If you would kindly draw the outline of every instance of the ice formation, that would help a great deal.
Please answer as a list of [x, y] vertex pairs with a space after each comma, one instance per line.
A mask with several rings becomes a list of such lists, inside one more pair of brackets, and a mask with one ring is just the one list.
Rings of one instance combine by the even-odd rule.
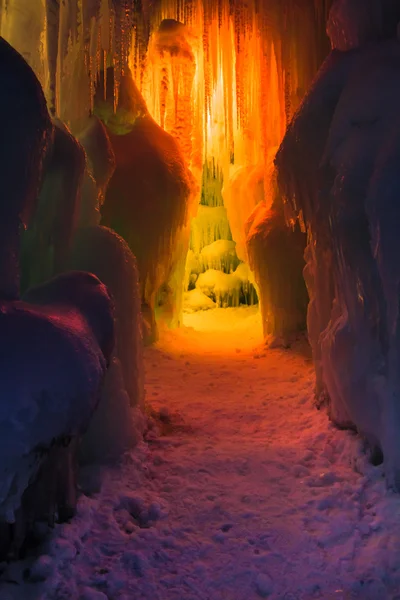
[[[268, 184], [268, 163], [271, 152], [280, 142], [286, 126], [310, 82], [327, 47], [327, 40], [323, 33], [329, 0], [294, 3], [290, 0], [251, 1], [229, 0], [162, 0], [142, 3], [139, 8], [136, 0], [103, 0], [79, 3], [70, 0], [60, 3], [47, 0], [33, 0], [28, 6], [21, 0], [3, 0], [1, 4], [0, 33], [8, 38], [33, 67], [43, 86], [52, 114], [67, 124], [74, 135], [78, 135], [88, 155], [88, 164], [83, 186], [80, 225], [95, 225], [98, 221], [92, 177], [97, 185], [99, 208], [103, 202], [105, 182], [100, 182], [98, 165], [93, 163], [93, 149], [84, 144], [89, 114], [94, 110], [112, 133], [130, 135], [135, 115], [148, 115], [177, 142], [186, 166], [191, 169], [193, 176], [191, 187], [195, 194], [202, 187], [208, 197], [200, 202], [208, 207], [220, 207], [222, 182], [226, 188], [226, 205], [234, 236], [228, 232], [229, 222], [222, 218], [222, 211], [207, 211], [211, 222], [191, 237], [197, 245], [207, 245], [219, 240], [236, 240], [239, 259], [247, 261], [242, 224], [258, 200], [259, 189]], [[170, 267], [156, 269], [148, 263], [143, 272], [143, 257], [137, 257], [142, 279], [149, 281], [148, 270], [152, 271], [144, 303], [154, 333], [154, 307], [167, 299], [168, 322], [178, 325], [185, 264], [186, 231], [178, 214], [173, 232], [181, 231], [167, 240], [158, 233], [159, 255], [173, 254]], [[130, 69], [141, 97], [129, 87], [135, 98], [135, 107], [126, 108], [126, 92], [121, 84], [127, 80]], [[240, 194], [230, 193], [232, 176], [255, 170], [247, 187], [244, 175]], [[99, 112], [98, 92], [107, 91], [107, 110]], [[156, 137], [155, 126], [147, 132]], [[196, 255], [203, 248], [195, 247]]]
[[238, 257], [243, 261], [247, 261], [248, 259], [246, 244], [246, 223], [247, 219], [259, 202], [263, 201], [265, 196], [264, 187], [265, 167], [262, 162], [258, 167], [247, 166], [237, 169], [223, 187], [222, 193], [230, 224], [236, 244], [236, 249]]
[[[372, 446], [383, 451], [388, 482], [398, 488], [400, 480], [400, 447], [397, 433], [400, 426], [397, 367], [398, 345], [398, 276], [396, 262], [398, 236], [395, 232], [398, 174], [394, 166], [398, 158], [397, 142], [399, 89], [394, 74], [400, 66], [400, 46], [394, 36], [399, 13], [389, 11], [390, 4], [382, 3], [382, 18], [385, 25], [381, 33], [390, 32], [394, 39], [361, 45], [357, 50], [344, 53], [332, 51], [284, 139], [277, 160], [281, 188], [293, 209], [304, 219], [309, 237], [305, 275], [311, 298], [308, 316], [308, 328], [316, 365], [318, 397], [327, 400], [331, 416], [339, 425], [356, 427]], [[375, 14], [367, 11], [359, 17], [367, 20]], [[395, 18], [390, 27], [390, 15]]]
[[24, 233], [22, 239], [22, 288], [26, 289], [30, 286], [40, 283], [65, 270], [74, 232], [78, 222], [80, 210], [81, 191], [85, 169], [85, 155], [83, 149], [65, 126], [59, 122], [55, 122], [53, 143], [46, 166], [45, 174], [39, 197], [38, 206], [28, 228]]
[[16, 298], [19, 293], [19, 251], [20, 221], [26, 226], [35, 210], [45, 154], [49, 150], [53, 130], [48, 114], [43, 94], [33, 73], [17, 53], [4, 40], [0, 38], [0, 51], [2, 59], [0, 65], [0, 74], [6, 94], [2, 94], [0, 99], [2, 111], [5, 116], [2, 131], [4, 141], [1, 151], [1, 163], [0, 184], [2, 192], [0, 203], [0, 249], [2, 257], [0, 269], [0, 280], [3, 297]]
[[[172, 305], [171, 321], [180, 319], [185, 263], [189, 240], [189, 220], [194, 190], [193, 179], [185, 164], [177, 142], [154, 122], [148, 113], [143, 101], [130, 75], [125, 75], [122, 79], [117, 113], [114, 115], [109, 97], [105, 102], [100, 95], [97, 105], [97, 112], [103, 116], [108, 109], [111, 118], [106, 122], [116, 160], [116, 169], [110, 181], [102, 211], [102, 223], [118, 232], [127, 242], [136, 257], [139, 268], [142, 304], [149, 306], [153, 339], [156, 334], [154, 311], [158, 292], [164, 284], [170, 286], [172, 298], [167, 299]], [[121, 135], [115, 124], [120, 118], [129, 131]]]
[[218, 240], [224, 240], [228, 241], [232, 240], [232, 235], [225, 206], [208, 206], [200, 203], [196, 216], [191, 220], [191, 231], [190, 246], [193, 252], [198, 255], [204, 247], [209, 245]]
[[249, 218], [247, 223], [248, 229], [247, 246], [251, 269], [254, 273], [259, 295], [264, 335], [273, 335], [275, 339], [280, 339], [286, 344], [291, 334], [305, 329], [308, 298], [303, 277], [305, 237], [298, 227], [294, 230], [287, 226], [279, 199], [268, 209], [265, 202], [259, 203]]
[[396, 0], [334, 0], [329, 15], [327, 26], [327, 31], [331, 40], [332, 47], [339, 50], [346, 51], [360, 47], [367, 43], [377, 41], [385, 37], [394, 37], [400, 17], [400, 8]]
[[126, 242], [111, 230], [104, 227], [94, 226], [95, 227], [80, 228], [76, 233], [69, 264], [70, 268], [87, 271], [94, 274], [105, 284], [112, 295], [115, 307], [116, 325], [116, 341], [115, 354], [119, 361], [123, 379], [124, 387], [129, 399], [128, 405], [143, 407], [144, 395], [141, 309], [137, 266], [135, 258], [132, 254]]

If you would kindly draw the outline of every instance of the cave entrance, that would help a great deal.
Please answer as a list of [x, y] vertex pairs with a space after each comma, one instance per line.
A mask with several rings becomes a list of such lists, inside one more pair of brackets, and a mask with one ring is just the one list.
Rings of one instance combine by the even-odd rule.
[[216, 159], [206, 160], [203, 168], [200, 200], [196, 216], [191, 220], [190, 242], [185, 271], [183, 311], [183, 324], [202, 331], [225, 331], [240, 328], [245, 325], [256, 327], [258, 322], [258, 297], [254, 277], [247, 262], [241, 259], [238, 255], [236, 242], [233, 238], [228, 213], [223, 197], [224, 178], [223, 171]]

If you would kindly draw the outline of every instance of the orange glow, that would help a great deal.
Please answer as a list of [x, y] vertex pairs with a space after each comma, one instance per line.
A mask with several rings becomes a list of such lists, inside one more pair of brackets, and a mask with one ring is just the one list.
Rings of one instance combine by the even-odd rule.
[[232, 11], [228, 2], [219, 2], [219, 10], [212, 10], [202, 1], [192, 2], [190, 10], [185, 11], [184, 25], [165, 26], [165, 20], [177, 19], [176, 3], [164, 0], [152, 24], [148, 51], [143, 61], [137, 59], [137, 31], [134, 36], [130, 65], [150, 112], [157, 123], [179, 140], [191, 167], [199, 170], [207, 159], [215, 158], [227, 177], [234, 168], [263, 164], [271, 148], [279, 144], [286, 126], [285, 92], [273, 36], [263, 29], [260, 15], [253, 4], [239, 11]]

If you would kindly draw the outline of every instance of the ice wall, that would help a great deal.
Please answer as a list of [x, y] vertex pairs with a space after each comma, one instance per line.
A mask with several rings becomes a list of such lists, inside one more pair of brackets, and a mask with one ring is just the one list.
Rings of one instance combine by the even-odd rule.
[[27, 530], [37, 518], [48, 518], [52, 523], [56, 510], [60, 519], [70, 518], [76, 492], [73, 470], [77, 441], [86, 428], [98, 401], [98, 394], [113, 347], [114, 325], [112, 304], [108, 291], [95, 276], [87, 273], [68, 273], [29, 292], [28, 302], [19, 300], [19, 264], [20, 258], [19, 235], [21, 224], [28, 228], [35, 215], [39, 187], [51, 157], [54, 131], [39, 81], [22, 57], [0, 38], [0, 76], [3, 83], [0, 93], [0, 104], [5, 116], [1, 134], [0, 180], [2, 191], [0, 206], [0, 339], [0, 392], [2, 399], [0, 414], [0, 554], [2, 560], [17, 555]]
[[[399, 341], [398, 337], [398, 308], [397, 229], [398, 145], [400, 134], [398, 114], [399, 88], [395, 74], [400, 66], [400, 45], [396, 38], [384, 40], [385, 32], [394, 32], [397, 19], [390, 25], [389, 15], [397, 17], [384, 2], [381, 7], [384, 26], [380, 31], [380, 42], [359, 35], [356, 49], [345, 52], [332, 52], [286, 134], [277, 157], [280, 186], [291, 208], [306, 225], [309, 239], [305, 276], [311, 299], [308, 316], [308, 328], [316, 365], [318, 398], [327, 402], [331, 416], [340, 426], [354, 426], [367, 439], [372, 449], [377, 448], [383, 451], [388, 482], [396, 488], [400, 486], [400, 422], [398, 370]], [[358, 24], [364, 32], [365, 19], [374, 14], [360, 11]], [[354, 21], [342, 21], [353, 32]], [[351, 38], [346, 31], [343, 40]]]

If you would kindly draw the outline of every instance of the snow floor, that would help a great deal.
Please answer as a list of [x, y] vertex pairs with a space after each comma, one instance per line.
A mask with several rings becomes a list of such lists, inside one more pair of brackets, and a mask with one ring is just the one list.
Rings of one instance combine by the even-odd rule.
[[[333, 428], [324, 413], [313, 408], [313, 373], [311, 361], [300, 342], [290, 350], [266, 350], [260, 343], [259, 319], [254, 309], [232, 309], [230, 313], [242, 316], [236, 329], [229, 314], [218, 309], [189, 317], [196, 328], [165, 332], [160, 343], [146, 350], [147, 400], [153, 413], [146, 441], [124, 458], [120, 465], [99, 470], [89, 469], [84, 476], [86, 495], [81, 496], [78, 513], [71, 523], [56, 528], [38, 560], [12, 565], [1, 575], [0, 600], [250, 600], [260, 598], [275, 600], [348, 600], [400, 600], [400, 498], [385, 489], [382, 468], [369, 465], [357, 436]], [[252, 349], [249, 339], [259, 347]], [[103, 488], [96, 494], [101, 479]]]

